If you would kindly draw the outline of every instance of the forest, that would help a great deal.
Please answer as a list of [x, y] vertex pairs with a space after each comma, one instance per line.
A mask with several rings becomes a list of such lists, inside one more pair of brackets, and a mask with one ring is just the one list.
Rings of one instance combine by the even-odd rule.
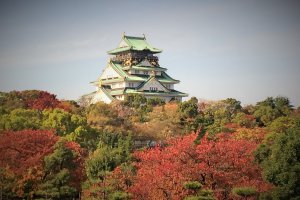
[[23, 91], [0, 92], [0, 200], [13, 199], [42, 199], [65, 200], [69, 199], [96, 200], [219, 200], [259, 199], [266, 200], [276, 199], [281, 200], [300, 199], [300, 108], [295, 108], [287, 97], [280, 96], [267, 98], [258, 102], [254, 105], [242, 105], [240, 101], [232, 98], [216, 101], [199, 101], [195, 96], [186, 101], [165, 103], [159, 99], [148, 99], [139, 95], [128, 95], [124, 101], [115, 101], [110, 104], [99, 103], [88, 105], [84, 99], [77, 101], [61, 100], [47, 91], [27, 90]]

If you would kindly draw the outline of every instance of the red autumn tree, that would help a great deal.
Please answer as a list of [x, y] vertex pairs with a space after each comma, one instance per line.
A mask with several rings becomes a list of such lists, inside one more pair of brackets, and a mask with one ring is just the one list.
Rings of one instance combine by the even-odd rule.
[[[0, 133], [0, 170], [4, 171], [3, 178], [8, 172], [12, 173], [14, 178], [12, 187], [7, 189], [9, 193], [24, 198], [31, 198], [36, 195], [36, 191], [40, 191], [42, 186], [48, 181], [49, 173], [53, 176], [54, 170], [53, 172], [46, 169], [46, 162], [45, 158], [54, 165], [56, 161], [60, 166], [65, 159], [64, 169], [70, 165], [70, 178], [68, 182], [69, 186], [75, 188], [78, 192], [80, 189], [80, 185], [84, 178], [84, 160], [85, 152], [77, 143], [65, 141], [63, 144], [65, 151], [60, 151], [57, 146], [60, 137], [55, 135], [52, 131], [40, 130], [24, 130], [22, 131], [9, 131]], [[63, 153], [65, 152], [69, 152], [69, 154]], [[15, 196], [10, 197], [15, 198]]]
[[2, 132], [0, 135], [0, 167], [5, 167], [7, 166], [17, 174], [21, 174], [29, 168], [33, 166], [38, 166], [42, 164], [42, 160], [44, 156], [52, 152], [53, 148], [52, 148], [58, 139], [58, 137], [52, 131], [42, 130], [25, 130], [21, 131], [15, 131], [17, 132], [12, 131]]
[[183, 185], [186, 181], [197, 179], [200, 175], [197, 168], [196, 161], [197, 155], [195, 151], [196, 146], [193, 142], [196, 137], [195, 133], [181, 138], [177, 138], [169, 141], [169, 146], [162, 148], [158, 147], [148, 150], [135, 152], [135, 157], [140, 161], [135, 164], [138, 170], [136, 177], [133, 179], [134, 185], [128, 189], [133, 194], [135, 199], [181, 199], [189, 193], [184, 189]]
[[24, 98], [26, 103], [29, 108], [41, 110], [53, 108], [57, 108], [60, 103], [60, 102], [56, 97], [56, 95], [48, 93], [49, 92], [43, 91], [37, 91], [35, 95], [28, 98]]
[[259, 192], [267, 190], [270, 186], [263, 181], [260, 168], [253, 161], [253, 157], [252, 153], [257, 145], [255, 142], [247, 140], [237, 140], [230, 136], [222, 135], [214, 140], [210, 140], [205, 136], [198, 145], [193, 144], [197, 134], [193, 134], [174, 139], [169, 142], [167, 147], [163, 148], [158, 147], [151, 149], [135, 153], [135, 157], [139, 160], [136, 162], [137, 174], [133, 180], [133, 184], [128, 191], [132, 193], [135, 199], [182, 199], [188, 195], [192, 195], [193, 191], [187, 191], [183, 186], [186, 181], [198, 181], [202, 184], [204, 189], [209, 189], [213, 190], [214, 194], [217, 199], [237, 198], [231, 194], [231, 190], [235, 187], [253, 187]]
[[45, 156], [51, 153], [53, 149], [53, 145], [57, 142], [58, 138], [52, 131], [30, 130], [24, 130], [22, 131], [15, 131], [17, 132], [9, 131], [0, 133], [0, 169], [5, 169], [10, 171], [14, 176], [14, 183], [11, 188], [9, 188], [11, 194], [15, 194], [19, 196], [31, 196], [33, 191], [37, 188], [37, 184], [42, 178], [43, 174], [42, 170], [43, 160]]

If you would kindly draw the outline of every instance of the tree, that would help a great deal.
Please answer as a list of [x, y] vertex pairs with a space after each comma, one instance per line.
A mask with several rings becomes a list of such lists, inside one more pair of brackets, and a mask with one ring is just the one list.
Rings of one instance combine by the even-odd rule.
[[256, 120], [254, 116], [249, 114], [246, 114], [242, 112], [239, 112], [233, 117], [232, 122], [237, 124], [242, 127], [251, 128], [255, 128], [253, 127], [257, 126]]
[[112, 105], [103, 103], [104, 102], [100, 102], [91, 105], [86, 109], [86, 113], [88, 124], [100, 130], [106, 129], [110, 129], [111, 131], [115, 131], [120, 132], [118, 131], [123, 130], [122, 126], [124, 125], [124, 118], [118, 115], [118, 113], [115, 104]]
[[270, 132], [277, 133], [283, 133], [288, 129], [294, 127], [296, 124], [296, 118], [284, 116], [283, 117], [279, 117], [276, 119], [267, 127]]
[[35, 90], [31, 91], [23, 91], [21, 94], [22, 97], [26, 103], [27, 107], [29, 108], [36, 109], [40, 110], [57, 108], [60, 102], [57, 98], [56, 100], [56, 95], [48, 93], [49, 92], [43, 91], [38, 91]]
[[198, 114], [198, 108], [197, 104], [198, 102], [197, 98], [193, 97], [190, 100], [183, 102], [179, 104], [179, 111], [183, 116], [184, 117], [189, 118], [193, 118], [197, 116]]
[[130, 162], [131, 158], [131, 151], [132, 147], [131, 140], [131, 134], [126, 137], [118, 134], [108, 134], [103, 135], [100, 139], [98, 147], [89, 157], [86, 161], [85, 164], [86, 173], [89, 180], [85, 182], [83, 194], [85, 199], [91, 199], [96, 198], [107, 199], [108, 195], [112, 199], [127, 199], [129, 198], [127, 194], [118, 190], [120, 188], [114, 189], [110, 182], [115, 178], [110, 176], [113, 170], [119, 166], [124, 163]]
[[293, 106], [290, 103], [289, 98], [279, 96], [275, 98], [269, 97], [263, 101], [257, 103], [255, 107], [255, 110], [253, 114], [257, 119], [260, 124], [266, 126], [270, 124], [274, 120], [279, 117], [284, 116], [286, 116], [290, 114]]
[[[30, 197], [37, 190], [37, 186], [42, 178], [42, 166], [44, 157], [50, 154], [53, 150], [53, 146], [59, 138], [51, 131], [31, 130], [24, 130], [22, 131], [8, 131], [0, 133], [0, 167], [3, 173], [3, 176], [5, 180], [9, 179], [8, 183], [14, 182], [9, 187], [4, 190], [5, 192], [15, 196], [24, 197]], [[9, 186], [9, 184], [5, 185]]]
[[172, 139], [165, 148], [158, 147], [148, 150], [135, 152], [137, 172], [136, 177], [133, 178], [133, 185], [127, 190], [132, 193], [134, 198], [141, 199], [182, 199], [190, 195], [194, 195], [195, 193], [184, 188], [184, 183], [191, 181], [199, 181], [203, 186], [204, 190], [209, 189], [213, 191], [214, 195], [217, 199], [227, 199], [233, 197], [231, 191], [233, 187], [248, 186], [253, 186], [259, 193], [269, 189], [269, 185], [263, 181], [259, 166], [253, 162], [254, 158], [252, 154], [258, 144], [256, 142], [242, 139], [237, 140], [227, 135], [220, 134], [216, 140], [209, 140], [205, 135], [196, 145], [194, 142], [198, 134], [191, 134], [180, 138]]
[[6, 197], [6, 199], [13, 198], [14, 196], [13, 189], [12, 189], [16, 183], [15, 178], [16, 180], [14, 173], [8, 168], [10, 167], [0, 167], [0, 198], [1, 200], [5, 198], [3, 197]]
[[233, 115], [242, 110], [241, 102], [233, 98], [228, 98], [222, 101], [225, 103], [226, 107], [226, 109], [231, 118], [233, 117]]
[[144, 105], [145, 105], [147, 101], [146, 97], [140, 94], [128, 94], [130, 95], [126, 95], [123, 104], [130, 107], [139, 108]]
[[42, 127], [45, 129], [52, 129], [56, 130], [56, 133], [61, 136], [69, 134], [75, 131], [79, 126], [83, 126], [83, 127], [87, 126], [87, 122], [85, 117], [81, 117], [80, 115], [72, 114], [61, 109], [57, 109], [49, 110], [45, 110], [42, 112], [43, 118]]
[[16, 109], [12, 110], [9, 114], [7, 114], [0, 116], [0, 130], [11, 130], [15, 131], [27, 129], [34, 129], [32, 130], [40, 129], [42, 118], [41, 114], [36, 110], [26, 109], [18, 108], [20, 109]]
[[73, 100], [61, 100], [57, 107], [71, 113], [75, 114], [79, 114], [81, 113], [83, 109], [79, 106], [77, 102]]
[[132, 129], [135, 139], [142, 140], [157, 140], [155, 141], [164, 140], [174, 136], [183, 134], [184, 133], [183, 129], [180, 125], [180, 117], [178, 111], [177, 113], [178, 108], [178, 104], [172, 103], [168, 103], [162, 106], [158, 106], [154, 107], [152, 111], [148, 113], [148, 115], [149, 121], [146, 123], [136, 122], [132, 124]]
[[257, 199], [257, 195], [256, 195], [257, 193], [255, 189], [251, 187], [236, 187], [238, 188], [233, 188], [232, 191], [232, 193], [238, 197], [243, 197], [241, 198], [247, 199], [252, 197], [256, 199]]
[[80, 189], [80, 184], [85, 178], [83, 171], [84, 159], [85, 154], [83, 150], [79, 146], [79, 145], [73, 142], [69, 142], [63, 139], [61, 139], [55, 144], [53, 153], [49, 155], [44, 158], [44, 173], [42, 181], [38, 188], [36, 192], [36, 196], [57, 199], [62, 199], [68, 197], [76, 197]]
[[255, 153], [256, 161], [260, 164], [263, 169], [264, 178], [268, 181], [276, 186], [276, 187], [271, 195], [275, 199], [295, 199], [299, 198], [300, 194], [300, 187], [299, 189], [300, 181], [300, 126], [300, 122], [294, 127], [280, 133], [274, 133], [263, 143], [259, 147]]
[[196, 181], [185, 182], [184, 186], [186, 189], [191, 190], [195, 193], [193, 196], [189, 196], [184, 199], [185, 200], [214, 200], [213, 193], [211, 190], [203, 190], [202, 188], [202, 184], [200, 182]]

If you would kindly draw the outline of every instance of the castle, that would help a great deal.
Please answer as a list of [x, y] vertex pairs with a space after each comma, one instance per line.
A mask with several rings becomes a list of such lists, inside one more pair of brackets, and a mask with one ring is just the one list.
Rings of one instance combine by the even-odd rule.
[[186, 94], [175, 90], [173, 86], [181, 81], [172, 78], [166, 73], [167, 69], [159, 65], [159, 60], [157, 55], [162, 52], [162, 50], [152, 47], [147, 41], [145, 36], [139, 37], [127, 36], [123, 33], [121, 41], [118, 46], [118, 47], [108, 52], [111, 57], [99, 78], [95, 82], [90, 82], [97, 87], [97, 91], [91, 94], [90, 103], [94, 103], [101, 101], [109, 103], [116, 99], [119, 100], [124, 100], [126, 95], [131, 94], [140, 94], [148, 98], [159, 98], [167, 102], [174, 100], [182, 101], [182, 97], [189, 96]]

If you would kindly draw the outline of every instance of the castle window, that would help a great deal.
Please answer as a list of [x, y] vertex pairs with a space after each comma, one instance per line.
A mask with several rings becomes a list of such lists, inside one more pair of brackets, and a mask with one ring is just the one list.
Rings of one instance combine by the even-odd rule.
[[156, 87], [150, 87], [150, 91], [157, 91], [159, 89]]
[[139, 70], [135, 70], [135, 74], [139, 74]]
[[134, 87], [134, 83], [129, 83], [129, 87]]
[[148, 75], [148, 71], [144, 71], [144, 73], [143, 71], [144, 75]]

